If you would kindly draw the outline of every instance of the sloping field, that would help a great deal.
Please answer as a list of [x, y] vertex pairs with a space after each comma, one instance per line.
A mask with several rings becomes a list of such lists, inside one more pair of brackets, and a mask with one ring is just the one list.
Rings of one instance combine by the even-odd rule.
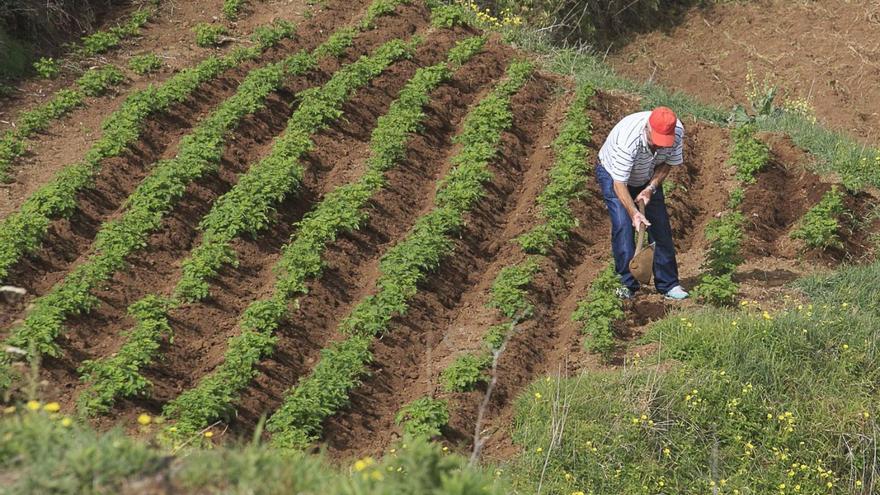
[[[604, 361], [582, 349], [581, 326], [570, 319], [609, 260], [609, 221], [591, 174], [597, 150], [619, 118], [640, 108], [635, 98], [593, 90], [544, 71], [498, 38], [461, 25], [442, 25], [423, 2], [330, 2], [290, 29], [276, 22], [273, 41], [215, 56], [196, 73], [179, 72], [144, 97], [128, 96], [131, 106], [165, 102], [123, 119], [124, 133], [107, 126], [90, 153], [70, 153], [64, 168], [0, 219], [0, 282], [28, 290], [25, 296], [0, 302], [0, 336], [15, 350], [2, 358], [1, 385], [20, 397], [36, 380], [65, 412], [78, 412], [102, 428], [120, 422], [135, 431], [139, 414], [163, 416], [162, 436], [172, 447], [204, 439], [249, 438], [265, 417], [265, 435], [281, 447], [305, 447], [317, 441], [338, 458], [380, 453], [403, 432], [397, 414], [405, 405], [424, 398], [445, 400], [449, 419], [443, 436], [461, 452], [479, 446], [487, 456], [506, 457], [513, 449], [508, 433], [514, 396], [542, 373], [619, 365], [631, 339], [674, 307], [653, 293], [626, 304]], [[685, 165], [674, 170], [667, 193], [684, 285], [695, 286], [705, 271], [707, 226], [729, 209], [743, 213], [743, 262], [733, 275], [743, 299], [768, 300], [786, 291], [784, 284], [819, 266], [873, 257], [870, 236], [879, 229], [867, 193], [845, 194], [839, 247], [810, 251], [788, 234], [835, 185], [803, 169], [803, 154], [781, 135], [756, 136], [769, 146], [769, 158], [749, 184], [728, 163], [734, 138], [729, 130], [688, 119]], [[490, 378], [474, 387], [446, 385], [464, 354], [474, 355]], [[728, 197], [742, 186], [740, 202], [731, 208]], [[23, 356], [41, 364], [34, 377]]]

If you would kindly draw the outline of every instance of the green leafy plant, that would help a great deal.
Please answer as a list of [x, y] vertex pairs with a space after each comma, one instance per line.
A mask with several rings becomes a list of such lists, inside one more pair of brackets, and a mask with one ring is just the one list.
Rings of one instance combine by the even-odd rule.
[[486, 379], [485, 371], [492, 363], [492, 355], [483, 355], [465, 354], [460, 356], [454, 361], [441, 373], [440, 380], [445, 391], [450, 392], [467, 392], [473, 390], [478, 383]]
[[530, 283], [533, 275], [539, 271], [538, 261], [530, 257], [522, 264], [505, 267], [496, 278], [491, 289], [492, 297], [489, 305], [499, 309], [506, 318], [522, 318], [530, 316], [533, 310], [531, 303], [526, 298], [527, 292], [522, 288]]
[[33, 67], [37, 72], [39, 76], [45, 79], [54, 79], [60, 72], [60, 65], [57, 60], [51, 57], [42, 57], [33, 63]]
[[162, 66], [162, 60], [157, 55], [150, 53], [134, 56], [129, 61], [128, 67], [134, 72], [140, 75], [146, 75], [146, 74], [158, 71]]
[[594, 94], [594, 89], [587, 84], [578, 88], [570, 110], [566, 117], [565, 124], [552, 146], [557, 157], [554, 166], [550, 173], [550, 181], [539, 196], [537, 202], [540, 208], [539, 216], [547, 221], [515, 239], [527, 253], [547, 254], [557, 240], [566, 240], [571, 230], [579, 224], [570, 207], [571, 202], [583, 196], [585, 192], [588, 164], [587, 155], [592, 133], [592, 124], [586, 112], [590, 100]]
[[445, 400], [423, 397], [413, 401], [401, 408], [396, 416], [395, 421], [398, 425], [402, 425], [405, 433], [414, 436], [432, 438], [440, 435], [442, 428], [448, 424], [449, 418], [448, 404]]
[[755, 175], [769, 163], [770, 158], [769, 147], [755, 137], [756, 128], [754, 124], [749, 123], [738, 126], [732, 133], [734, 143], [729, 160], [730, 164], [736, 168], [737, 179], [744, 183], [755, 183]]
[[843, 200], [843, 193], [834, 187], [822, 197], [819, 203], [808, 211], [801, 219], [797, 228], [790, 234], [792, 238], [803, 240], [807, 247], [816, 249], [843, 248], [843, 243], [839, 235], [840, 227], [840, 219], [846, 212]]
[[89, 70], [84, 74], [77, 81], [78, 86], [82, 89], [83, 93], [89, 96], [100, 96], [107, 92], [109, 88], [120, 84], [125, 80], [125, 76], [120, 69], [112, 65], [106, 65], [99, 68]]
[[581, 332], [590, 337], [585, 346], [592, 352], [598, 353], [606, 360], [610, 358], [615, 348], [613, 323], [625, 316], [622, 309], [622, 302], [616, 294], [616, 289], [621, 285], [617, 274], [612, 266], [609, 266], [601, 272], [593, 282], [588, 297], [584, 300], [579, 302], [578, 307], [572, 315], [572, 320], [584, 323]]
[[440, 28], [451, 28], [457, 26], [462, 26], [469, 25], [469, 17], [467, 12], [458, 4], [444, 4], [437, 2], [428, 2], [433, 4], [431, 10], [431, 22], [432, 26]]
[[196, 44], [201, 47], [208, 47], [215, 46], [221, 43], [223, 37], [227, 35], [229, 31], [225, 26], [206, 23], [199, 23], [192, 29], [196, 36]]
[[737, 187], [730, 192], [727, 207], [732, 210], [738, 209], [741, 205], [745, 198], [745, 190], [741, 187]]
[[718, 306], [727, 306], [731, 305], [735, 302], [738, 289], [738, 284], [732, 280], [732, 273], [725, 273], [720, 275], [716, 275], [709, 273], [702, 276], [699, 285], [693, 289], [693, 295], [702, 302]]
[[705, 234], [706, 238], [709, 242], [704, 266], [709, 269], [711, 273], [719, 275], [733, 272], [743, 261], [740, 250], [743, 234], [743, 228], [744, 218], [741, 213], [734, 211], [726, 214], [718, 219], [713, 219], [707, 226]]
[[246, 0], [224, 0], [222, 11], [224, 15], [228, 20], [232, 21], [237, 20], [241, 13], [246, 3]]
[[106, 52], [113, 48], [117, 47], [124, 39], [136, 36], [140, 34], [140, 30], [149, 20], [156, 13], [152, 10], [137, 10], [131, 16], [127, 22], [121, 25], [112, 28], [106, 31], [99, 31], [81, 39], [81, 47], [78, 51], [81, 55], [90, 56], [98, 55]]

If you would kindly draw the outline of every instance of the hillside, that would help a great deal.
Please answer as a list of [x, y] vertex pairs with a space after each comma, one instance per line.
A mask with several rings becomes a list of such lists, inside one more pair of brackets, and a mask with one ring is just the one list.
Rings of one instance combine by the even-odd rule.
[[[1, 475], [39, 492], [40, 473], [23, 469], [16, 459], [35, 458], [72, 424], [74, 433], [60, 441], [73, 450], [118, 426], [131, 438], [100, 447], [114, 473], [107, 485], [161, 491], [186, 458], [172, 455], [212, 448], [238, 462], [288, 469], [261, 458], [321, 450], [335, 464], [353, 464], [371, 488], [374, 457], [393, 470], [400, 463], [438, 462], [437, 471], [473, 479], [469, 493], [494, 476], [468, 469], [449, 451], [509, 469], [518, 494], [536, 490], [530, 481], [549, 473], [557, 490], [579, 491], [569, 473], [601, 473], [575, 457], [548, 461], [552, 448], [582, 439], [577, 433], [586, 423], [615, 431], [618, 411], [597, 414], [585, 404], [570, 435], [544, 442], [549, 412], [523, 413], [530, 408], [561, 404], [552, 392], [611, 379], [609, 408], [625, 399], [674, 426], [676, 412], [645, 398], [648, 391], [614, 380], [648, 358], [648, 385], [658, 369], [674, 388], [700, 379], [714, 355], [687, 338], [716, 339], [715, 325], [768, 332], [762, 324], [778, 319], [780, 336], [805, 322], [787, 312], [849, 291], [839, 279], [822, 292], [822, 277], [844, 263], [873, 266], [880, 226], [872, 174], [863, 188], [817, 170], [816, 159], [787, 136], [752, 123], [723, 125], [680, 111], [686, 128], [685, 159], [664, 185], [684, 285], [701, 297], [674, 304], [652, 290], [624, 304], [609, 294], [610, 224], [592, 172], [599, 148], [616, 122], [647, 104], [642, 96], [618, 91], [584, 75], [555, 70], [568, 51], [555, 61], [507, 43], [518, 21], [477, 14], [472, 7], [391, 0], [247, 3], [235, 21], [220, 19], [224, 2], [194, 2], [181, 11], [160, 6], [134, 41], [150, 51], [177, 50], [176, 64], [142, 76], [130, 72], [104, 96], [91, 96], [29, 135], [7, 134], [8, 143], [26, 143], [29, 151], [5, 156], [8, 181], [0, 214], [0, 283], [25, 290], [0, 299], [0, 332], [6, 352], [0, 359], [0, 381], [9, 437], [38, 438], [0, 451]], [[870, 401], [874, 364], [870, 317], [855, 315], [849, 330], [867, 343], [854, 370], [834, 369], [818, 350], [810, 359], [840, 375], [822, 394], [857, 392], [857, 406]], [[693, 472], [662, 465], [615, 482], [591, 480], [598, 493], [619, 493], [648, 481], [695, 491], [694, 477], [707, 481], [702, 444], [693, 447]], [[754, 381], [766, 403], [807, 404], [773, 366], [764, 385], [720, 358], [713, 365], [736, 377], [730, 390]], [[833, 436], [798, 431], [837, 470]], [[833, 477], [872, 490], [875, 468]], [[227, 29], [199, 47], [192, 41], [211, 29], [179, 30], [204, 21]], [[787, 361], [744, 345], [733, 349], [757, 363]], [[730, 480], [758, 490], [772, 483], [750, 473]], [[870, 297], [856, 289], [852, 309], [874, 315]], [[612, 451], [608, 465], [640, 466], [654, 454], [622, 460]], [[417, 441], [417, 453], [395, 455], [414, 436], [434, 438], [434, 446]], [[820, 326], [816, 346], [830, 345], [829, 328]], [[267, 445], [240, 452], [237, 446], [253, 438]], [[123, 65], [129, 55], [112, 51], [107, 62]], [[495, 474], [494, 489], [505, 493], [506, 475]], [[698, 321], [699, 336], [675, 322]], [[223, 462], [206, 452], [200, 463]], [[347, 488], [339, 493], [380, 493]], [[744, 427], [740, 435], [762, 435]]]

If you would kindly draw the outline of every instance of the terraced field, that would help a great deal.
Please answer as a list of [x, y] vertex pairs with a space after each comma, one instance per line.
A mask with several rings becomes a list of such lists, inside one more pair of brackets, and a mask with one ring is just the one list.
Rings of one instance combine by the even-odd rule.
[[[339, 457], [380, 453], [413, 422], [411, 403], [432, 404], [449, 414], [442, 435], [457, 448], [504, 458], [510, 451], [509, 427], [513, 398], [533, 379], [549, 372], [618, 365], [644, 326], [666, 314], [671, 306], [655, 293], [626, 304], [601, 358], [583, 349], [582, 326], [571, 319], [609, 259], [609, 222], [592, 176], [596, 153], [615, 122], [640, 106], [632, 97], [602, 92], [548, 72], [494, 35], [445, 19], [422, 1], [329, 2], [308, 16], [270, 21], [251, 42], [217, 53], [150, 86], [133, 89], [103, 121], [102, 130], [86, 151], [72, 150], [53, 176], [32, 175], [11, 185], [21, 196], [0, 218], [0, 282], [28, 291], [0, 302], [0, 335], [9, 350], [2, 359], [1, 386], [20, 396], [36, 379], [66, 412], [78, 412], [99, 426], [134, 425], [142, 412], [164, 417], [162, 438], [171, 445], [249, 437], [265, 417], [265, 435], [280, 447], [305, 447], [317, 442]], [[724, 211], [737, 210], [743, 215], [742, 263], [734, 273], [741, 299], [767, 299], [786, 290], [782, 285], [819, 265], [873, 256], [868, 238], [879, 229], [877, 218], [855, 226], [867, 214], [867, 192], [843, 197], [848, 211], [838, 248], [809, 251], [788, 235], [834, 185], [803, 169], [804, 157], [784, 136], [756, 136], [770, 151], [752, 181], [741, 180], [731, 162], [731, 131], [687, 118], [686, 165], [673, 171], [667, 193], [685, 286], [699, 283], [710, 242], [703, 233]], [[740, 201], [731, 207], [728, 197], [742, 186]]]

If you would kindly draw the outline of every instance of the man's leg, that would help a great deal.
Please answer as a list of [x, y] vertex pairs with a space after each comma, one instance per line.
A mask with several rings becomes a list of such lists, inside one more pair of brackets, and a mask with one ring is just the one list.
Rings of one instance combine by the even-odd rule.
[[612, 247], [615, 263], [615, 269], [620, 277], [622, 284], [634, 292], [639, 289], [639, 284], [629, 271], [629, 263], [633, 256], [635, 248], [632, 224], [628, 214], [613, 190], [613, 180], [601, 165], [596, 165], [596, 177], [611, 220]]
[[679, 284], [678, 271], [669, 218], [662, 189], [658, 189], [646, 208], [646, 217], [651, 224], [648, 230], [651, 238], [655, 243], [655, 249], [653, 271], [657, 290], [664, 294], [674, 287]]

